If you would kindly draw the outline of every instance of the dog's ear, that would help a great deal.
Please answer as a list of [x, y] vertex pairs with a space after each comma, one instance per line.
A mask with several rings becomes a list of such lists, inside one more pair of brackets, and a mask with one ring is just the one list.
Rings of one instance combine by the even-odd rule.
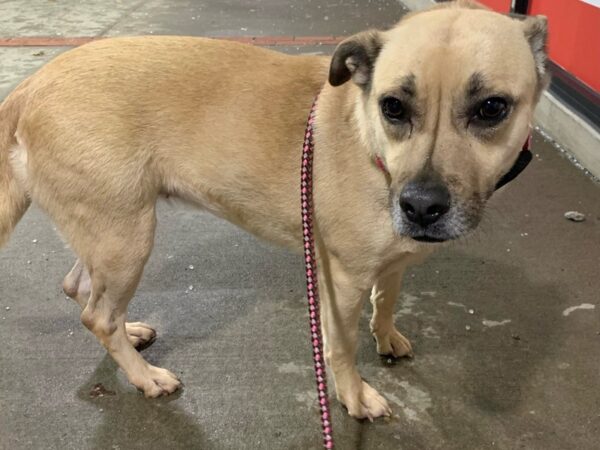
[[547, 17], [539, 15], [537, 16], [529, 16], [524, 19], [522, 23], [525, 36], [528, 41], [531, 48], [535, 63], [537, 73], [541, 88], [545, 88], [549, 80], [548, 68], [547, 66], [548, 60], [546, 48], [547, 38]]
[[351, 36], [340, 43], [337, 47], [332, 58], [329, 73], [329, 83], [333, 86], [339, 86], [351, 79], [360, 87], [365, 88], [371, 81], [372, 70], [376, 59], [383, 45], [383, 38], [381, 32], [374, 30], [370, 30]]

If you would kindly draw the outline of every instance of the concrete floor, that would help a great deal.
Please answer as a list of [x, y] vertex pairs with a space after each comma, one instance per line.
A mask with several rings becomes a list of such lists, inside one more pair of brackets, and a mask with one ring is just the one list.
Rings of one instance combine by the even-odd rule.
[[[160, 209], [156, 246], [130, 311], [131, 319], [146, 321], [158, 327], [159, 339], [143, 353], [151, 362], [169, 368], [182, 377], [186, 388], [174, 397], [147, 401], [132, 387], [88, 331], [79, 324], [78, 307], [62, 294], [59, 283], [74, 261], [44, 214], [32, 207], [0, 255], [0, 449], [320, 449], [320, 435], [306, 323], [301, 258], [269, 246], [208, 215], [164, 205]], [[534, 161], [521, 177], [493, 199], [486, 220], [476, 235], [445, 247], [423, 265], [410, 270], [396, 313], [397, 325], [413, 342], [416, 358], [389, 363], [377, 355], [368, 331], [368, 310], [361, 324], [360, 372], [389, 399], [395, 417], [370, 423], [352, 420], [336, 401], [333, 405], [334, 432], [340, 449], [596, 449], [600, 447], [600, 245], [600, 189], [538, 135], [534, 136]], [[399, 3], [371, 1], [344, 2], [264, 1], [84, 1], [13, 0], [0, 2], [0, 36], [68, 36], [161, 33], [229, 35], [318, 35], [347, 34], [372, 26], [387, 26], [405, 12]], [[0, 48], [0, 99], [18, 82], [62, 48]], [[575, 209], [588, 215], [585, 223], [568, 222], [562, 214]], [[96, 398], [89, 394], [97, 382], [116, 394]], [[330, 47], [282, 48], [284, 52], [331, 51]], [[583, 304], [595, 305], [596, 309], [568, 309]]]

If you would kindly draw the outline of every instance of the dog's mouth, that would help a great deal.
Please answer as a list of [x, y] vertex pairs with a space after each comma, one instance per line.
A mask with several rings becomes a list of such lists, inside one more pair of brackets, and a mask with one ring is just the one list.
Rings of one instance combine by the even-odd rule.
[[398, 233], [415, 241], [428, 244], [440, 244], [449, 241], [458, 239], [470, 233], [477, 225], [478, 219], [475, 217], [467, 217], [453, 210], [448, 216], [433, 224], [426, 226], [422, 226], [412, 223], [402, 216], [395, 225]]
[[398, 235], [411, 239], [420, 243], [433, 244], [438, 244], [453, 240], [458, 238], [467, 232], [466, 228], [454, 224], [452, 220], [443, 220], [438, 223], [427, 226], [423, 226], [412, 223], [404, 217], [395, 217], [394, 226]]
[[411, 238], [419, 242], [430, 243], [441, 243], [450, 240], [450, 238], [448, 237], [441, 237], [433, 236], [426, 234], [422, 234], [424, 235], [412, 236], [411, 237]]

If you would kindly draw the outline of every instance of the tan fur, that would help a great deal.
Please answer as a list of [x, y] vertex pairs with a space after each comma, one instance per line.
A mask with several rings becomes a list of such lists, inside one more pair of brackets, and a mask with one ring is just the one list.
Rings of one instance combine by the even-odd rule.
[[[125, 372], [130, 381], [150, 397], [171, 393], [181, 385], [172, 373], [148, 364], [133, 347], [153, 340], [155, 331], [145, 323], [126, 324], [127, 305], [134, 293], [153, 244], [156, 200], [165, 196], [174, 197], [215, 214], [261, 237], [300, 251], [299, 165], [306, 118], [314, 97], [322, 87], [317, 111], [315, 162], [315, 228], [317, 239], [327, 360], [333, 372], [338, 396], [353, 417], [374, 417], [390, 414], [388, 403], [360, 377], [355, 364], [358, 320], [363, 302], [371, 294], [374, 311], [371, 327], [379, 351], [398, 357], [413, 353], [409, 342], [396, 329], [391, 316], [405, 266], [421, 260], [435, 248], [399, 234], [390, 204], [405, 183], [427, 168], [436, 171], [451, 188], [453, 197], [471, 206], [465, 210], [476, 217], [500, 176], [510, 168], [528, 132], [536, 99], [542, 87], [522, 23], [485, 10], [473, 9], [473, 2], [460, 2], [411, 16], [391, 30], [364, 35], [345, 49], [366, 45], [368, 58], [378, 55], [372, 71], [354, 56], [338, 65], [339, 70], [357, 71], [353, 81], [334, 87], [326, 83], [330, 59], [316, 56], [290, 56], [230, 42], [184, 37], [147, 37], [108, 39], [89, 44], [59, 56], [19, 86], [0, 107], [0, 244], [6, 239], [32, 199], [49, 214], [80, 259], [64, 280], [64, 290], [82, 306], [82, 322], [93, 332]], [[490, 84], [518, 99], [507, 123], [485, 139], [458, 124], [455, 112], [468, 75], [479, 71]], [[408, 138], [394, 139], [380, 118], [378, 98], [408, 73], [414, 74], [419, 105], [423, 110]], [[373, 163], [373, 154], [381, 155], [391, 173], [386, 177]]]

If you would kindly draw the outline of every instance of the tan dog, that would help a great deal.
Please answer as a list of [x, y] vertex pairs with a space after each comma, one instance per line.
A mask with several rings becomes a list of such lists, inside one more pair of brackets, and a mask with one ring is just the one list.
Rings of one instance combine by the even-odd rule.
[[[321, 91], [316, 120], [314, 194], [326, 357], [334, 376], [338, 397], [353, 417], [377, 417], [391, 413], [386, 400], [361, 379], [355, 363], [359, 314], [370, 291], [374, 309], [371, 325], [379, 353], [400, 357], [411, 353], [410, 343], [395, 329], [392, 313], [405, 267], [432, 252], [436, 242], [460, 237], [475, 227], [497, 182], [510, 168], [528, 134], [534, 107], [546, 82], [544, 45], [546, 34], [545, 19], [536, 17], [520, 21], [479, 8], [470, 2], [444, 4], [426, 12], [410, 15], [388, 32], [370, 31], [354, 35], [340, 44], [332, 57], [290, 56], [236, 43], [186, 37], [146, 37], [103, 40], [64, 53], [22, 83], [0, 106], [0, 243], [4, 242], [32, 200], [48, 213], [80, 259], [64, 281], [65, 291], [81, 305], [81, 320], [96, 336], [134, 384], [150, 398], [174, 392], [181, 384], [172, 372], [148, 364], [133, 347], [153, 339], [155, 331], [145, 323], [126, 324], [127, 309], [153, 246], [156, 201], [168, 195], [216, 214], [261, 237], [300, 250], [299, 174], [304, 127], [313, 99]], [[373, 159], [380, 157], [388, 173], [379, 170]]]

